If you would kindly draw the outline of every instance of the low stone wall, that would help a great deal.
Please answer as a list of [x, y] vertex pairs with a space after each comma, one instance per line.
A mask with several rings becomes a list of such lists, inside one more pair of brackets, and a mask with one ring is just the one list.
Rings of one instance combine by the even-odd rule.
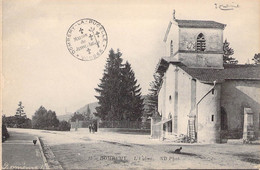
[[99, 128], [98, 131], [101, 132], [113, 132], [127, 134], [136, 134], [145, 135], [149, 135], [150, 133], [150, 129], [136, 129], [120, 128]]
[[145, 122], [137, 121], [130, 121], [124, 120], [122, 121], [103, 121], [99, 122], [99, 127], [102, 128], [119, 128], [136, 129], [150, 129], [151, 124], [150, 121]]

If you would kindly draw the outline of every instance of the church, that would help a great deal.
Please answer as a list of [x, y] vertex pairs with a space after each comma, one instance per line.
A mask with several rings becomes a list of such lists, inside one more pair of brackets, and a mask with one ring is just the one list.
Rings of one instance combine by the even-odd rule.
[[164, 38], [164, 42], [167, 48], [167, 56], [161, 58], [156, 68], [156, 72], [163, 74], [162, 83], [158, 93], [158, 115], [153, 116], [151, 124], [151, 137], [162, 139], [180, 139], [185, 137], [189, 142], [206, 143], [223, 143], [230, 139], [253, 140], [258, 138], [259, 132], [259, 123], [260, 105], [259, 101], [260, 91], [260, 69], [259, 65], [223, 64], [223, 32], [226, 25], [215, 21], [195, 20], [180, 20], [175, 18], [175, 13], [174, 11], [172, 20], [170, 21]]

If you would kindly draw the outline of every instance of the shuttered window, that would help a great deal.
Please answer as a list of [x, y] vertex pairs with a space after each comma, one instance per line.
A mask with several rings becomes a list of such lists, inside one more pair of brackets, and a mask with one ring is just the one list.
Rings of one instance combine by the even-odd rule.
[[204, 35], [201, 33], [197, 36], [197, 51], [205, 51], [206, 47], [206, 43]]

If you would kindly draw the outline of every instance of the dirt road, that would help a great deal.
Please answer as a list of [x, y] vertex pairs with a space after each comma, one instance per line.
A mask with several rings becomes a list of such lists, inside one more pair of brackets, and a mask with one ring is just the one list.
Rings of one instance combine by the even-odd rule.
[[[60, 132], [37, 130], [25, 130], [29, 133], [36, 134], [42, 138], [42, 140], [50, 146], [57, 160], [64, 169], [101, 168], [107, 168], [111, 169], [115, 168], [119, 169], [124, 168], [148, 168], [157, 169], [166, 168], [170, 169], [174, 168], [232, 168], [236, 169], [241, 168], [257, 168], [260, 163], [260, 154], [259, 145], [216, 144], [204, 145], [186, 145], [174, 144], [152, 139], [149, 139], [149, 135], [137, 135], [99, 132], [95, 134], [89, 134], [87, 129], [85, 130], [67, 132]], [[174, 150], [182, 146], [183, 148], [179, 154], [173, 152]]]

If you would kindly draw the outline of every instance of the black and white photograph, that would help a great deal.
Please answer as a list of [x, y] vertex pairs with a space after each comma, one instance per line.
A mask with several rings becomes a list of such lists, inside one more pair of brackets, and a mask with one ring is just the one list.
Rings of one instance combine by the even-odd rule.
[[260, 169], [260, 0], [189, 0], [185, 1], [177, 0], [35, 0], [2, 0], [2, 7], [1, 108], [2, 138], [2, 169]]

